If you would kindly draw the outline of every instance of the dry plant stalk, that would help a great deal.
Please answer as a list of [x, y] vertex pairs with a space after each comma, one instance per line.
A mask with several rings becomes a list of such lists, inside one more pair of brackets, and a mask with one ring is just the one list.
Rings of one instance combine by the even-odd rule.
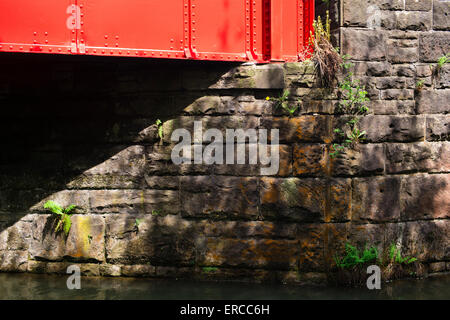
[[310, 40], [310, 44], [314, 51], [313, 53], [312, 60], [318, 73], [323, 86], [328, 87], [333, 87], [343, 61], [341, 56], [331, 43], [330, 38], [331, 38], [329, 13], [327, 10], [326, 15], [325, 27], [323, 24], [320, 16], [314, 21], [313, 25], [314, 33], [311, 31]]

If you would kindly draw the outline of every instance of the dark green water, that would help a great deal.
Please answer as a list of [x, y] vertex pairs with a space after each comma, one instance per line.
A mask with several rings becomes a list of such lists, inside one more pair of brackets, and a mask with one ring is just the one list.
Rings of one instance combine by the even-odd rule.
[[288, 300], [311, 299], [450, 299], [450, 275], [429, 278], [424, 280], [403, 280], [383, 285], [381, 290], [353, 289], [322, 287], [305, 287], [265, 284], [199, 282], [167, 280], [120, 278], [106, 278], [82, 277], [80, 290], [68, 290], [66, 286], [67, 277], [62, 276], [27, 274], [10, 274], [2, 273], [0, 277], [0, 299], [131, 299], [222, 299], [227, 300], [264, 299]]

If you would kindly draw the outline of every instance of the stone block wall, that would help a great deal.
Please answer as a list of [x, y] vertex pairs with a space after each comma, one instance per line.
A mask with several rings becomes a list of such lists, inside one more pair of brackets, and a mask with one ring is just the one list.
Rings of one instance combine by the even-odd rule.
[[[418, 255], [429, 260], [431, 270], [445, 270], [443, 260], [448, 260], [449, 240], [448, 218], [450, 213], [449, 164], [450, 155], [449, 142], [450, 83], [449, 79], [450, 65], [446, 64], [441, 69], [437, 65], [440, 57], [450, 54], [450, 2], [437, 0], [378, 0], [368, 1], [343, 0], [330, 2], [331, 17], [337, 18], [333, 7], [340, 7], [338, 40], [343, 54], [348, 54], [355, 65], [354, 71], [357, 78], [365, 84], [369, 94], [371, 114], [363, 119], [361, 125], [368, 132], [367, 142], [355, 156], [348, 154], [332, 168], [334, 174], [365, 176], [353, 179], [352, 220], [362, 224], [359, 228], [377, 229], [384, 225], [397, 235], [403, 234], [403, 245], [418, 248], [428, 239], [430, 247], [424, 247]], [[374, 238], [386, 237], [387, 233], [377, 230]], [[431, 254], [439, 246], [443, 246], [440, 254]], [[418, 239], [407, 238], [412, 236]]]
[[[277, 281], [303, 283], [324, 283], [335, 253], [348, 241], [362, 245], [372, 243], [381, 248], [396, 243], [402, 246], [402, 253], [416, 256], [426, 265], [428, 272], [450, 271], [450, 214], [449, 69], [446, 65], [436, 77], [432, 71], [438, 56], [448, 51], [450, 37], [442, 13], [449, 9], [438, 0], [431, 6], [402, 1], [373, 1], [389, 19], [379, 27], [370, 30], [365, 23], [362, 1], [340, 1], [339, 31], [343, 52], [350, 54], [356, 65], [356, 75], [369, 87], [371, 113], [360, 122], [369, 137], [359, 148], [333, 160], [329, 156], [334, 129], [341, 120], [333, 114], [339, 99], [336, 89], [319, 88], [311, 63], [261, 65], [165, 60], [3, 54], [0, 60], [0, 135], [3, 147], [0, 156], [0, 271], [18, 272], [64, 273], [68, 265], [77, 263], [85, 275], [165, 277], [204, 279]], [[193, 131], [194, 121], [202, 121], [203, 129], [280, 129], [280, 169], [275, 176], [261, 176], [260, 165], [192, 164], [175, 165], [171, 160], [171, 134], [177, 127]], [[51, 215], [42, 208], [47, 199], [64, 205], [77, 204], [69, 236], [53, 233]], [[290, 92], [289, 103], [299, 107], [291, 117], [266, 96], [278, 97], [286, 87]], [[158, 138], [157, 119], [163, 120], [163, 139]], [[417, 91], [416, 82], [424, 79], [424, 87]]]

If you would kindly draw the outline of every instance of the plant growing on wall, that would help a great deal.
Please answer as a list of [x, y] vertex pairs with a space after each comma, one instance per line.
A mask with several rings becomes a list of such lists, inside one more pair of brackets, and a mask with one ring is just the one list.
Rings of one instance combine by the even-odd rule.
[[440, 79], [442, 69], [446, 64], [450, 62], [450, 53], [448, 54], [447, 54], [438, 58], [437, 63], [434, 69], [430, 66], [431, 70], [432, 68], [433, 83], [435, 83], [435, 81]]
[[216, 271], [219, 269], [216, 267], [203, 267], [202, 270], [204, 273], [211, 273]]
[[157, 133], [160, 140], [164, 139], [163, 138], [163, 128], [162, 121], [159, 119], [157, 119], [155, 123], [155, 124], [157, 128]]
[[381, 269], [385, 280], [393, 279], [408, 276], [417, 275], [416, 271], [420, 269], [420, 264], [415, 264], [419, 260], [414, 257], [401, 255], [401, 250], [394, 244], [392, 244], [380, 253], [378, 249], [374, 246], [366, 246], [361, 251], [354, 245], [346, 243], [343, 255], [334, 255], [335, 268], [330, 269], [336, 271], [329, 276], [334, 277], [338, 285], [349, 286], [360, 286], [364, 285], [367, 278], [367, 267], [371, 265], [378, 265]]
[[360, 130], [358, 125], [359, 121], [359, 117], [367, 114], [369, 110], [367, 104], [370, 100], [367, 96], [368, 92], [366, 91], [365, 86], [361, 85], [359, 80], [353, 80], [354, 75], [351, 70], [354, 66], [352, 63], [348, 62], [349, 56], [345, 55], [342, 57], [343, 61], [341, 65], [344, 71], [345, 76], [338, 86], [340, 96], [340, 100], [336, 112], [342, 115], [347, 115], [351, 118], [346, 121], [342, 127], [336, 128], [334, 130], [338, 137], [338, 143], [332, 144], [332, 151], [329, 155], [333, 158], [344, 152], [348, 148], [355, 149], [359, 143], [365, 140], [366, 132]]
[[419, 79], [416, 83], [416, 88], [419, 92], [420, 91], [423, 89], [425, 82], [422, 78], [420, 81]]
[[326, 11], [326, 18], [324, 24], [320, 16], [313, 23], [314, 32], [310, 34], [309, 44], [313, 50], [312, 61], [313, 61], [320, 80], [325, 87], [332, 88], [337, 78], [342, 62], [342, 58], [337, 49], [332, 46], [331, 39], [329, 11]]
[[350, 269], [360, 265], [363, 265], [370, 262], [376, 263], [379, 259], [378, 251], [376, 247], [371, 247], [369, 248], [365, 247], [362, 251], [358, 250], [356, 246], [352, 246], [352, 245], [346, 242], [345, 249], [345, 255], [342, 257], [335, 256], [335, 261], [338, 268], [345, 269]]
[[290, 93], [288, 89], [287, 89], [283, 91], [282, 95], [281, 95], [277, 98], [266, 97], [267, 102], [268, 101], [274, 101], [276, 102], [275, 106], [275, 110], [279, 108], [280, 107], [284, 110], [291, 116], [297, 111], [298, 107], [298, 105], [292, 105], [294, 106], [289, 105], [288, 99]]
[[404, 257], [401, 254], [401, 250], [397, 248], [397, 246], [393, 243], [392, 243], [389, 249], [389, 255], [390, 263], [409, 264], [413, 263], [413, 262], [417, 261], [417, 258], [408, 256]]
[[55, 215], [56, 219], [56, 225], [54, 231], [55, 233], [60, 231], [63, 230], [66, 236], [67, 236], [71, 228], [72, 223], [71, 220], [71, 213], [76, 207], [76, 205], [71, 205], [65, 208], [63, 208], [55, 202], [53, 201], [47, 201], [44, 206], [44, 209], [46, 209], [50, 211]]

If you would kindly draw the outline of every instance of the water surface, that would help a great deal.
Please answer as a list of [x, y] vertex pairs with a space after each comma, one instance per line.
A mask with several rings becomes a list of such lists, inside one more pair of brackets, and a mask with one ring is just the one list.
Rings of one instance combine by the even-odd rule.
[[168, 299], [184, 299], [188, 300], [199, 299], [249, 300], [256, 299], [294, 300], [315, 299], [450, 299], [450, 275], [446, 275], [419, 280], [402, 280], [382, 285], [382, 289], [373, 291], [362, 288], [357, 289], [325, 287], [302, 287], [289, 285], [240, 283], [230, 282], [201, 282], [174, 280], [166, 280], [143, 278], [113, 278], [81, 277], [81, 290], [68, 290], [66, 284], [67, 276], [28, 274], [22, 274], [0, 273], [0, 299], [49, 299], [53, 300], [70, 299]]

